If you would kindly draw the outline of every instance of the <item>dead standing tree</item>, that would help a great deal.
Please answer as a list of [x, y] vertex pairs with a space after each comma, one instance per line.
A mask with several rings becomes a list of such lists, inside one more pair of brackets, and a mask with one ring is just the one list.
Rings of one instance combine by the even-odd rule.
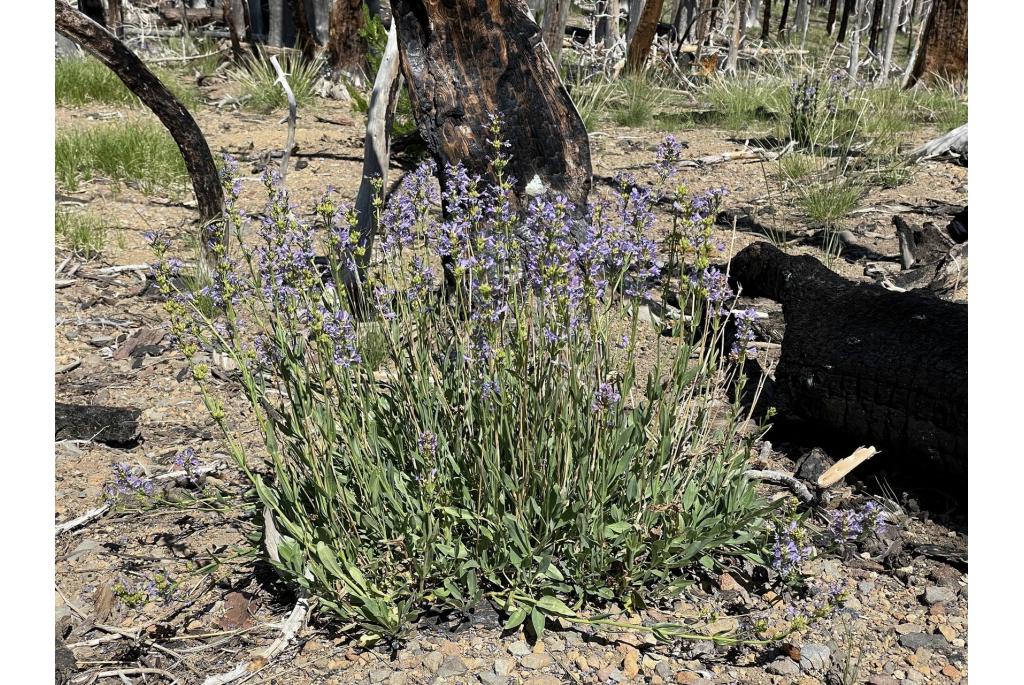
[[536, 175], [550, 191], [561, 194], [578, 207], [585, 203], [592, 184], [589, 142], [585, 127], [560, 77], [524, 0], [451, 0], [445, 4], [420, 0], [394, 0], [392, 8], [397, 30], [402, 72], [408, 84], [411, 104], [420, 134], [441, 170], [448, 164], [463, 163], [470, 172], [488, 176], [489, 147], [486, 132], [491, 114], [501, 114], [505, 119], [504, 136], [511, 144], [508, 173], [515, 177], [514, 193], [518, 204], [525, 204], [525, 187]]
[[[203, 224], [218, 220], [222, 216], [224, 204], [223, 192], [214, 160], [206, 140], [191, 114], [138, 57], [111, 33], [85, 15], [60, 0], [55, 0], [55, 28], [57, 32], [74, 41], [108, 67], [160, 120], [168, 130], [180, 150], [192, 182]], [[209, 255], [204, 255], [209, 262]]]
[[911, 87], [921, 80], [927, 82], [936, 77], [954, 80], [966, 78], [968, 67], [968, 17], [967, 0], [933, 0], [932, 7], [920, 35], [915, 55], [904, 83], [904, 87]]
[[629, 72], [638, 72], [642, 70], [646, 63], [653, 42], [664, 3], [663, 0], [647, 0], [636, 22], [636, 27], [628, 47], [626, 67]]

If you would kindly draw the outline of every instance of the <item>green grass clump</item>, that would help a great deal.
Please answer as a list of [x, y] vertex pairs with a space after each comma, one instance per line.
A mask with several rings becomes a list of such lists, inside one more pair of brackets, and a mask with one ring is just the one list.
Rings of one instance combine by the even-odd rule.
[[[234, 70], [234, 77], [241, 85], [243, 94], [246, 98], [244, 106], [248, 109], [262, 113], [268, 113], [288, 107], [288, 100], [268, 56], [261, 52], [260, 56], [247, 59], [242, 68]], [[313, 101], [317, 81], [325, 63], [319, 58], [313, 61], [307, 61], [297, 51], [287, 51], [278, 57], [278, 62], [286, 75], [298, 107], [304, 107]]]
[[644, 126], [651, 122], [655, 112], [664, 107], [668, 100], [663, 89], [644, 73], [623, 76], [617, 84], [619, 95], [616, 99], [617, 106], [613, 111], [613, 120], [619, 125], [635, 128]]
[[833, 225], [856, 208], [858, 202], [864, 193], [864, 189], [856, 180], [848, 178], [839, 178], [812, 184], [798, 191], [798, 204], [803, 211], [811, 220], [824, 224]]
[[[83, 106], [93, 103], [142, 107], [141, 102], [110, 69], [92, 57], [70, 58], [58, 60], [55, 66], [55, 104], [66, 106]], [[182, 104], [191, 110], [201, 102], [196, 88], [182, 84], [173, 72], [163, 69], [154, 69], [154, 72]]]
[[55, 212], [55, 234], [64, 245], [78, 256], [84, 259], [91, 259], [99, 255], [106, 246], [108, 222], [101, 218], [89, 213], [70, 211], [65, 209], [57, 208]]
[[585, 127], [588, 132], [593, 132], [597, 130], [604, 115], [609, 109], [616, 95], [615, 86], [606, 80], [602, 79], [574, 87], [571, 93], [575, 104]]
[[163, 125], [149, 120], [99, 125], [74, 129], [58, 134], [55, 146], [55, 164], [58, 183], [68, 190], [76, 190], [81, 183], [103, 176], [117, 183], [132, 183], [147, 192], [154, 190], [182, 189], [188, 178], [187, 171], [179, 149]]
[[712, 110], [711, 120], [727, 130], [734, 131], [741, 131], [752, 128], [764, 128], [765, 124], [774, 121], [784, 112], [787, 105], [787, 86], [782, 79], [772, 76], [743, 75], [735, 77], [716, 77], [706, 82], [696, 93], [701, 105]]

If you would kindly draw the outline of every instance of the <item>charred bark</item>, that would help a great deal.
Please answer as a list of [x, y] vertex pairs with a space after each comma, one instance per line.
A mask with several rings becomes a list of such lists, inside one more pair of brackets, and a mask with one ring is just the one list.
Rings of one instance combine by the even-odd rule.
[[628, 47], [626, 66], [627, 70], [633, 72], [640, 72], [645, 65], [654, 39], [663, 6], [665, 0], [647, 0], [637, 21], [636, 28]]
[[784, 304], [785, 332], [773, 390], [780, 416], [800, 419], [832, 432], [880, 446], [890, 459], [920, 462], [953, 475], [967, 473], [967, 306], [918, 292], [895, 293], [873, 284], [858, 284], [843, 279], [810, 256], [789, 256], [769, 244], [759, 242], [742, 250], [732, 261], [731, 275], [742, 287], [744, 295], [769, 297]]
[[836, 16], [837, 12], [838, 0], [830, 0], [828, 8], [828, 13], [826, 21], [826, 29], [827, 35], [831, 36], [833, 31]]
[[516, 179], [514, 193], [522, 205], [526, 187], [536, 174], [547, 188], [564, 196], [579, 207], [585, 203], [591, 186], [591, 163], [587, 132], [563, 84], [523, 0], [453, 0], [447, 3], [433, 3], [422, 0], [394, 0], [392, 7], [397, 28], [402, 71], [408, 85], [413, 113], [422, 138], [441, 169], [447, 164], [463, 163], [470, 172], [489, 176], [488, 160], [491, 154], [486, 132], [491, 114], [502, 114], [505, 120], [503, 134], [510, 143], [511, 161], [506, 171]]
[[299, 49], [305, 59], [310, 60], [314, 59], [316, 52], [317, 44], [312, 34], [306, 8], [306, 4], [305, 0], [288, 0], [290, 5], [294, 25], [296, 30], [295, 47]]
[[55, 440], [89, 440], [119, 447], [135, 446], [141, 437], [139, 425], [141, 410], [134, 408], [126, 408], [80, 405], [55, 402]]
[[191, 114], [137, 56], [110, 32], [60, 0], [55, 0], [55, 27], [58, 32], [73, 40], [113, 71], [118, 77], [163, 123], [179, 147], [192, 182], [199, 209], [201, 220], [205, 223], [219, 219], [223, 211], [223, 192], [214, 160], [206, 140]]
[[358, 33], [363, 23], [362, 0], [334, 0], [330, 15], [330, 24], [329, 59], [332, 67], [348, 74], [360, 73], [365, 66], [366, 58], [365, 44]]
[[967, 78], [968, 62], [968, 21], [967, 0], [933, 0], [932, 9], [927, 18], [920, 37], [915, 59], [905, 84], [906, 87], [911, 87], [919, 81], [927, 82], [937, 77], [952, 80]]
[[856, 0], [844, 0], [843, 10], [841, 15], [839, 31], [837, 37], [837, 43], [845, 43], [849, 21], [851, 14], [855, 10]]

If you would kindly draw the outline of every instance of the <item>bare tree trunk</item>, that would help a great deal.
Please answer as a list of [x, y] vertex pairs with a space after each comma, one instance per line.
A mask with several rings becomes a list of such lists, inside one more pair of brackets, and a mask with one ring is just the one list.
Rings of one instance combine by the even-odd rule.
[[78, 0], [77, 5], [80, 12], [101, 26], [107, 27], [107, 20], [106, 11], [101, 0]]
[[885, 28], [883, 53], [881, 70], [878, 78], [883, 81], [888, 79], [892, 61], [892, 55], [895, 44], [897, 29], [899, 25], [899, 16], [902, 4], [902, 0], [889, 0], [889, 5], [887, 14], [888, 22]]
[[966, 78], [968, 69], [968, 15], [967, 0], [933, 0], [931, 10], [922, 29], [916, 55], [904, 85], [909, 88], [921, 80], [927, 82], [937, 77], [953, 80]]
[[739, 46], [742, 39], [743, 31], [743, 25], [745, 20], [746, 0], [737, 0], [736, 2], [734, 23], [726, 67], [726, 71], [731, 74], [736, 74]]
[[283, 6], [284, 0], [268, 0], [268, 6], [269, 10], [268, 15], [268, 22], [267, 41], [270, 46], [279, 47], [283, 46], [283, 35], [284, 13]]
[[330, 40], [328, 48], [329, 62], [333, 68], [350, 75], [361, 74], [366, 60], [365, 45], [358, 32], [363, 26], [362, 0], [334, 0], [330, 16]]
[[237, 60], [243, 59], [243, 51], [241, 46], [245, 23], [244, 0], [228, 0], [224, 8], [226, 22], [228, 26], [232, 53], [233, 57]]
[[761, 0], [750, 0], [747, 4], [746, 20], [745, 27], [756, 27], [760, 25], [761, 7]]
[[665, 0], [647, 0], [643, 7], [643, 11], [638, 19], [636, 29], [628, 47], [626, 67], [628, 71], [635, 72], [641, 71], [645, 64], [651, 48], [663, 6]]
[[831, 36], [832, 34], [836, 17], [838, 4], [838, 0], [830, 0], [826, 24], [827, 35]]
[[501, 113], [505, 118], [504, 135], [510, 144], [508, 174], [516, 178], [515, 199], [521, 206], [528, 197], [524, 190], [536, 175], [547, 189], [562, 194], [578, 208], [585, 203], [592, 183], [589, 143], [585, 127], [546, 49], [536, 49], [537, 29], [524, 0], [492, 0], [487, 15], [479, 13], [476, 0], [451, 0], [443, 3], [426, 0], [393, 0], [392, 10], [397, 27], [402, 72], [407, 80], [412, 108], [420, 134], [441, 170], [449, 163], [463, 162], [470, 172], [491, 177], [488, 162], [490, 150], [485, 133], [492, 114]]
[[795, 22], [795, 27], [801, 36], [800, 45], [802, 49], [805, 45], [807, 32], [809, 25], [809, 4], [808, 0], [797, 0], [797, 4]]
[[880, 31], [880, 27], [883, 11], [883, 5], [886, 0], [874, 0], [872, 8], [870, 27], [870, 35], [868, 49], [872, 54], [877, 54], [878, 50], [878, 39]]
[[855, 10], [856, 0], [844, 0], [843, 10], [840, 23], [839, 31], [837, 37], [837, 43], [841, 44], [846, 42], [848, 24], [852, 12], [856, 16]]
[[557, 67], [560, 63], [561, 51], [565, 33], [565, 27], [572, 0], [546, 0], [541, 27], [541, 32], [544, 42], [548, 48], [552, 60]]
[[123, 9], [121, 0], [108, 0], [107, 19], [107, 28], [119, 38], [123, 38]]
[[859, 71], [859, 50], [863, 33], [869, 30], [872, 13], [871, 0], [856, 0], [855, 18], [850, 47], [850, 53], [848, 67], [848, 73], [851, 79], [856, 79]]
[[790, 0], [784, 0], [782, 12], [778, 29], [778, 34], [780, 39], [785, 38], [788, 43], [789, 38], [786, 27], [790, 5]]
[[591, 45], [602, 44], [606, 41], [609, 23], [607, 13], [607, 4], [606, 0], [596, 0], [595, 4], [593, 24], [593, 32], [591, 36], [592, 41]]
[[305, 59], [311, 60], [315, 57], [317, 46], [316, 42], [312, 35], [307, 13], [305, 0], [288, 0], [291, 10], [296, 33], [295, 47], [299, 49]]
[[907, 47], [906, 51], [908, 55], [912, 52], [914, 45], [914, 23], [917, 16], [918, 5], [920, 0], [912, 0], [910, 11], [907, 23]]
[[364, 140], [364, 162], [362, 178], [356, 201], [358, 224], [359, 245], [362, 249], [358, 265], [358, 274], [348, 274], [347, 278], [358, 277], [358, 281], [347, 283], [350, 293], [361, 293], [365, 270], [371, 262], [373, 243], [377, 229], [376, 216], [373, 210], [374, 190], [374, 180], [379, 177], [383, 188], [387, 188], [390, 153], [390, 140], [398, 89], [401, 79], [399, 67], [399, 56], [396, 24], [392, 21], [388, 34], [386, 46], [375, 80], [369, 103], [366, 134]]
[[695, 38], [695, 42], [698, 46], [703, 45], [710, 33], [710, 29], [712, 0], [702, 0], [698, 12], [698, 16], [696, 20], [697, 30]]
[[608, 16], [607, 32], [605, 36], [605, 47], [613, 47], [619, 39], [620, 31], [619, 26], [620, 4], [620, 0], [606, 0], [606, 12]]
[[631, 44], [638, 26], [645, 4], [645, 0], [628, 0], [628, 16], [626, 38], [627, 44]]
[[[191, 114], [137, 56], [110, 32], [60, 0], [55, 0], [55, 27], [58, 32], [73, 40], [113, 71], [118, 77], [163, 123], [179, 147], [194, 188], [201, 220], [205, 224], [219, 219], [223, 214], [224, 200], [218, 172], [206, 140]], [[204, 254], [208, 248], [206, 241], [202, 239]]]
[[772, 4], [772, 0], [765, 0], [764, 5], [764, 11], [762, 25], [761, 40], [764, 42], [768, 42], [770, 35], [770, 24]]
[[310, 0], [312, 4], [312, 26], [314, 34], [318, 44], [325, 46], [329, 44], [330, 36], [330, 15], [332, 0]]

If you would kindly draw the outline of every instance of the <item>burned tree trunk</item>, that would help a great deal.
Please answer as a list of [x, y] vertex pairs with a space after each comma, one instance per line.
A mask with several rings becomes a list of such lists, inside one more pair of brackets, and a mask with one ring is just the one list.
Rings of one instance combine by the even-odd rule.
[[296, 31], [295, 47], [299, 49], [305, 59], [312, 60], [316, 55], [317, 44], [312, 34], [306, 9], [306, 4], [305, 0], [288, 0], [291, 7], [292, 16]]
[[77, 5], [80, 12], [101, 26], [107, 28], [107, 19], [106, 12], [102, 0], [78, 0]]
[[731, 273], [746, 295], [768, 297], [782, 303], [786, 327], [774, 383], [775, 403], [781, 416], [798, 418], [833, 432], [880, 446], [891, 459], [916, 460], [949, 473], [965, 474], [967, 463], [967, 306], [917, 292], [892, 292], [876, 285], [849, 282], [809, 256], [789, 256], [767, 243], [756, 243], [744, 249], [732, 259]]
[[462, 162], [470, 172], [487, 175], [490, 150], [485, 133], [491, 114], [502, 114], [505, 120], [504, 135], [511, 145], [508, 172], [516, 178], [515, 195], [521, 203], [527, 186], [536, 174], [544, 185], [579, 206], [585, 203], [591, 186], [591, 165], [588, 137], [582, 121], [563, 84], [523, 0], [453, 0], [447, 3], [433, 3], [422, 0], [395, 0], [391, 6], [397, 27], [402, 72], [408, 84], [413, 113], [422, 138], [442, 170], [446, 164]]
[[849, 20], [852, 12], [854, 12], [856, 4], [856, 0], [844, 0], [843, 9], [841, 16], [839, 29], [836, 42], [840, 44], [845, 43], [846, 39]]
[[565, 32], [565, 28], [572, 0], [546, 0], [542, 19], [541, 30], [543, 41], [547, 45], [552, 60], [556, 66], [560, 63], [561, 53]]
[[764, 7], [764, 13], [762, 23], [761, 41], [766, 41], [770, 38], [770, 23], [772, 4], [772, 0], [765, 0]]
[[334, 0], [330, 14], [329, 60], [332, 67], [347, 74], [360, 73], [366, 62], [365, 45], [358, 32], [363, 27], [362, 0]]
[[830, 0], [826, 22], [826, 29], [827, 35], [831, 36], [833, 31], [835, 19], [837, 12], [838, 0]]
[[932, 8], [926, 20], [920, 36], [915, 58], [904, 85], [908, 88], [920, 81], [928, 81], [937, 77], [952, 80], [966, 78], [968, 66], [968, 19], [967, 0], [933, 0]]
[[55, 27], [58, 32], [73, 40], [113, 71], [124, 83], [160, 120], [168, 130], [180, 149], [192, 182], [198, 205], [201, 219], [204, 223], [219, 219], [223, 210], [223, 192], [214, 160], [206, 140], [191, 114], [137, 56], [110, 32], [60, 0], [55, 0]]
[[634, 33], [628, 47], [626, 66], [627, 70], [633, 72], [640, 72], [646, 63], [654, 38], [664, 3], [664, 0], [647, 0], [637, 21]]
[[108, 0], [107, 21], [107, 28], [119, 38], [123, 38], [123, 9], [121, 0]]

